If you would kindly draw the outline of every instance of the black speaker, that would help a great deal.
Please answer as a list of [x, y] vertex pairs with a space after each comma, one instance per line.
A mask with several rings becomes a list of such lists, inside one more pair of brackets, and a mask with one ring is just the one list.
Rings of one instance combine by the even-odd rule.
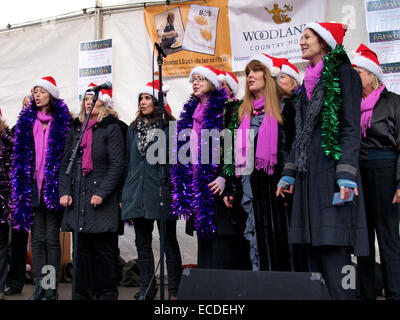
[[329, 300], [330, 296], [320, 273], [304, 272], [250, 271], [235, 270], [190, 269], [188, 268], [183, 270], [177, 297], [180, 300]]

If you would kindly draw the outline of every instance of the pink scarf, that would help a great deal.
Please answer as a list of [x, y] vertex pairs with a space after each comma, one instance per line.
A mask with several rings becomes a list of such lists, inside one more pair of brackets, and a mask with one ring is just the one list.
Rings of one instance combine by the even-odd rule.
[[373, 110], [379, 98], [385, 87], [385, 85], [382, 85], [381, 87], [375, 90], [367, 96], [368, 97], [362, 99], [361, 104], [361, 119], [360, 123], [361, 131], [361, 138], [366, 136], [366, 130], [371, 127], [371, 122]]
[[[97, 119], [94, 120], [90, 121], [89, 121], [86, 129], [83, 135], [81, 145], [83, 152], [82, 163], [82, 167], [83, 175], [86, 175], [92, 171], [93, 171], [92, 150], [92, 130], [93, 126], [97, 123]], [[82, 124], [82, 128], [83, 126], [85, 124]]]
[[[36, 179], [39, 198], [40, 198], [42, 185], [43, 185], [44, 178], [45, 160], [46, 155], [48, 146], [48, 140], [50, 128], [53, 117], [49, 114], [38, 111], [37, 113], [37, 117], [34, 123], [33, 129], [33, 133], [35, 146], [35, 177]], [[42, 124], [42, 123], [48, 123], [45, 129]]]
[[[278, 135], [278, 121], [272, 116], [268, 114], [265, 114], [258, 133], [258, 137], [256, 149], [255, 166], [257, 170], [263, 170], [271, 176], [274, 172], [274, 167], [277, 163]], [[236, 138], [235, 154], [236, 174], [240, 175], [246, 165], [247, 157], [250, 146], [249, 136], [250, 128], [250, 115], [246, 113], [239, 127]], [[264, 97], [254, 101], [253, 106], [255, 111], [260, 111], [264, 109]]]
[[310, 100], [314, 89], [321, 75], [322, 70], [324, 66], [323, 62], [323, 58], [314, 66], [311, 62], [307, 67], [305, 73], [304, 81], [304, 85], [306, 89], [306, 93], [309, 100]]
[[190, 137], [190, 147], [192, 158], [193, 165], [198, 163], [198, 146], [201, 141], [201, 132], [202, 124], [204, 117], [203, 118], [205, 107], [199, 100], [199, 102], [192, 117], [193, 119], [193, 126]]

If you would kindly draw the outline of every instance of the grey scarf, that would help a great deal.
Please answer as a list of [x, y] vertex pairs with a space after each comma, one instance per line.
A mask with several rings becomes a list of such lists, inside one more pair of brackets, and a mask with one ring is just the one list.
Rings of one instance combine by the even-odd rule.
[[147, 123], [143, 122], [139, 117], [136, 125], [138, 141], [137, 143], [138, 149], [142, 156], [145, 156], [147, 149], [152, 142], [153, 142], [155, 135], [156, 122], [155, 124], [149, 125], [149, 123]]
[[323, 87], [323, 83], [319, 80], [315, 88], [311, 98], [306, 108], [304, 122], [303, 122], [302, 118], [301, 103], [302, 99], [299, 99], [296, 105], [296, 117], [295, 115], [296, 129], [297, 133], [296, 134], [295, 146], [296, 150], [296, 163], [297, 171], [306, 173], [307, 171], [308, 151], [311, 144], [312, 135], [317, 124], [319, 120], [318, 114], [319, 115], [322, 107], [324, 95]]

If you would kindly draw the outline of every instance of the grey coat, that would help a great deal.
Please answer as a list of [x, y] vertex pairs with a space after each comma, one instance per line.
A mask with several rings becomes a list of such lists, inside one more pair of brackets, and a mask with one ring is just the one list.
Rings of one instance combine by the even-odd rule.
[[[122, 192], [122, 219], [126, 220], [143, 217], [147, 219], [159, 220], [161, 216], [160, 211], [160, 164], [150, 164], [144, 155], [144, 158], [139, 151], [137, 145], [138, 139], [137, 134], [137, 130], [129, 126], [126, 142], [126, 169], [125, 180]], [[165, 213], [167, 219], [177, 219], [170, 214], [172, 184], [169, 173], [170, 165], [164, 165], [164, 179], [163, 183], [166, 199], [164, 202]], [[166, 138], [166, 161], [168, 161], [168, 150], [169, 132], [168, 127], [164, 130]]]
[[[79, 231], [86, 233], [118, 232], [120, 219], [119, 202], [119, 189], [122, 176], [124, 169], [124, 141], [119, 124], [117, 119], [110, 115], [105, 118], [93, 127], [92, 148], [93, 171], [85, 176], [81, 176], [81, 195], [78, 195], [77, 174], [82, 175], [82, 152], [80, 148], [77, 159], [72, 169], [72, 173], [71, 184], [69, 184], [69, 177], [65, 174], [75, 142], [80, 132], [82, 125], [76, 118], [73, 123], [66, 144], [62, 162], [60, 169], [60, 198], [64, 195], [72, 195], [73, 202], [71, 206], [66, 208], [64, 214], [61, 227], [63, 231], [75, 231], [77, 203], [78, 199], [80, 200], [80, 206]], [[90, 203], [93, 194], [103, 198], [103, 202], [95, 208]]]
[[[342, 92], [342, 104], [339, 112], [340, 126], [339, 130], [342, 153], [341, 157], [337, 162], [327, 157], [321, 148], [321, 118], [313, 130], [311, 144], [308, 150], [307, 173], [296, 172], [296, 140], [293, 146], [288, 160], [282, 173], [296, 178], [295, 182], [292, 218], [290, 223], [289, 242], [296, 244], [310, 244], [314, 246], [331, 245], [351, 248], [356, 255], [368, 255], [368, 239], [365, 213], [358, 162], [360, 146], [360, 107], [362, 92], [362, 87], [359, 75], [351, 68], [350, 64], [344, 63], [339, 67], [338, 75]], [[352, 201], [340, 206], [333, 206], [332, 202], [335, 192], [339, 191], [337, 179], [347, 179], [357, 183], [360, 195]], [[305, 111], [310, 104], [303, 86], [299, 101], [296, 105], [296, 122], [300, 120], [303, 127]]]

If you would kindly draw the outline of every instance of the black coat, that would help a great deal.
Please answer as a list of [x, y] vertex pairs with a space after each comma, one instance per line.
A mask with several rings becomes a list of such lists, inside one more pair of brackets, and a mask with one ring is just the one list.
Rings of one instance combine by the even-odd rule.
[[[294, 144], [289, 157], [289, 161], [285, 165], [282, 175], [288, 175], [296, 178], [294, 191], [292, 216], [289, 233], [289, 243], [298, 244], [310, 244], [314, 246], [331, 245], [353, 248], [356, 255], [368, 255], [368, 237], [358, 161], [360, 146], [360, 107], [362, 92], [362, 87], [360, 77], [351, 67], [349, 63], [342, 63], [338, 70], [342, 99], [342, 104], [339, 110], [339, 116], [340, 126], [339, 131], [342, 156], [337, 162], [326, 156], [321, 146], [321, 118], [313, 130], [311, 143], [308, 154], [307, 173], [296, 172], [296, 149]], [[332, 202], [335, 192], [339, 191], [337, 179], [348, 179], [357, 183], [360, 196], [355, 196], [353, 201], [340, 206], [333, 206]], [[305, 112], [309, 102], [303, 85], [299, 100], [296, 105], [296, 112], [301, 114], [301, 126], [303, 126]]]
[[[65, 174], [75, 142], [80, 132], [82, 124], [76, 118], [73, 123], [67, 141], [60, 170], [60, 197], [72, 194], [73, 204], [65, 209], [62, 224], [62, 231], [74, 231], [75, 227], [77, 204], [77, 200], [80, 199], [80, 218], [79, 231], [87, 233], [118, 232], [120, 224], [120, 216], [119, 201], [120, 195], [121, 179], [124, 169], [124, 139], [121, 132], [119, 121], [110, 115], [105, 118], [93, 127], [92, 149], [93, 171], [85, 176], [81, 176], [81, 195], [78, 195], [78, 189], [76, 184], [77, 174], [82, 175], [81, 165], [82, 155], [81, 149], [79, 150], [77, 160], [72, 168], [71, 191], [68, 176]], [[97, 195], [103, 199], [103, 203], [95, 208], [89, 203], [93, 195]]]
[[384, 89], [373, 110], [371, 121], [371, 127], [366, 130], [366, 137], [362, 137], [360, 151], [360, 161], [370, 160], [369, 151], [375, 149], [390, 151], [397, 155], [397, 164], [396, 175], [397, 187], [400, 188], [400, 96], [394, 93]]

